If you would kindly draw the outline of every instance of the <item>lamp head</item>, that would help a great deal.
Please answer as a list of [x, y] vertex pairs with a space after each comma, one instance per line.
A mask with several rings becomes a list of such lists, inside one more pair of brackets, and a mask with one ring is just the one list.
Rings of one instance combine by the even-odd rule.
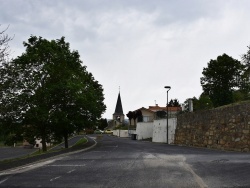
[[170, 91], [171, 87], [170, 86], [166, 86], [163, 88], [169, 89]]

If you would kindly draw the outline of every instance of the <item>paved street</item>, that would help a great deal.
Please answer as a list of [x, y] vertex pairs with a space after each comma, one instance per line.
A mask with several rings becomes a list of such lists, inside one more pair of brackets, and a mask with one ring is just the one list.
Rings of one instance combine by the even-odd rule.
[[118, 138], [111, 136], [104, 135], [102, 139], [97, 139], [98, 144], [93, 148], [89, 150], [55, 158], [15, 170], [10, 170], [0, 173], [0, 187], [18, 187], [22, 188], [33, 187], [43, 187], [47, 188], [56, 187], [85, 187], [89, 188], [96, 187], [144, 187], [142, 188], [152, 187], [156, 188], [161, 187], [167, 188], [175, 187], [179, 188], [184, 187], [210, 187], [214, 188], [225, 187], [250, 187], [250, 181], [249, 177], [250, 167], [250, 153], [243, 153], [227, 152], [196, 148], [192, 148], [132, 140], [125, 138]]

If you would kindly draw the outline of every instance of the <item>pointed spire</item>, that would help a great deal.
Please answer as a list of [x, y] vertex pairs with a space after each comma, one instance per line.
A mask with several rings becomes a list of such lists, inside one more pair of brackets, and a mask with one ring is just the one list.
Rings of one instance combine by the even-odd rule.
[[116, 105], [115, 112], [114, 114], [118, 114], [123, 115], [123, 111], [121, 99], [120, 94], [120, 86], [119, 88], [119, 92], [117, 101]]

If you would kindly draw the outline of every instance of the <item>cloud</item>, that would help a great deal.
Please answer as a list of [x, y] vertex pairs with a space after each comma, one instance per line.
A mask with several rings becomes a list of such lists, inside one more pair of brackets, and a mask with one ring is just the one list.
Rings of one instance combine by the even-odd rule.
[[103, 117], [111, 118], [114, 112], [120, 85], [124, 113], [142, 107], [152, 106], [156, 102], [162, 106], [166, 104], [166, 96], [165, 85], [169, 85], [173, 88], [169, 92], [169, 98], [178, 98], [182, 103], [186, 99], [194, 96], [199, 97], [202, 91], [200, 84], [200, 79], [202, 71], [209, 61], [224, 53], [225, 53], [239, 60], [241, 54], [245, 53], [250, 42], [250, 28], [249, 24], [250, 13], [248, 9], [250, 2], [246, 0], [242, 0], [238, 2], [231, 0], [226, 1], [222, 0], [213, 1], [207, 0], [178, 0], [172, 1], [158, 0], [154, 1], [136, 0], [76, 0], [70, 1], [64, 0], [24, 1], [13, 0], [2, 2], [1, 11], [2, 25], [11, 25], [8, 31], [10, 35], [15, 34], [14, 40], [10, 43], [10, 47], [14, 51], [13, 56], [20, 55], [24, 50], [22, 42], [27, 40], [31, 34], [49, 39], [57, 39], [64, 35], [73, 49], [78, 50], [85, 65], [87, 65], [87, 70], [93, 73], [94, 77], [103, 85], [107, 110]]

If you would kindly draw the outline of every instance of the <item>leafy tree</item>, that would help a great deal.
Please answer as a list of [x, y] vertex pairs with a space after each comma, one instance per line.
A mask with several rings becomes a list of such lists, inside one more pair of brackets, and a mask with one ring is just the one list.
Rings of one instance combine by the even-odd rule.
[[[7, 61], [7, 57], [8, 57], [10, 52], [9, 47], [9, 43], [13, 38], [14, 37], [9, 37], [8, 34], [6, 34], [8, 27], [0, 31], [0, 71], [3, 65], [2, 64]], [[3, 108], [1, 103], [0, 110], [0, 135], [4, 140], [7, 137], [11, 130], [5, 128], [5, 125], [9, 120], [4, 119], [4, 115], [2, 113], [4, 109]], [[1, 90], [3, 87], [1, 83], [0, 88]], [[3, 79], [2, 75], [1, 78], [2, 79]]]
[[104, 130], [108, 125], [107, 119], [105, 118], [106, 119], [102, 118], [99, 120], [98, 121], [98, 129]]
[[[11, 62], [5, 64], [1, 72], [4, 77], [2, 83], [5, 88], [1, 91], [2, 101], [6, 108], [6, 116], [11, 117], [23, 122], [29, 128], [33, 128], [35, 137], [42, 139], [42, 143], [43, 151], [46, 151], [46, 143], [53, 137], [58, 138], [63, 137], [65, 142], [65, 147], [68, 148], [68, 136], [74, 132], [77, 131], [90, 124], [92, 125], [99, 119], [106, 108], [103, 102], [104, 99], [102, 86], [95, 80], [92, 74], [87, 72], [85, 66], [82, 66], [82, 62], [77, 51], [71, 51], [68, 43], [66, 43], [64, 38], [49, 41], [40, 37], [32, 36], [23, 44], [26, 48], [26, 52]], [[11, 105], [12, 109], [8, 109]]]
[[130, 126], [131, 124], [131, 120], [133, 119], [134, 115], [132, 111], [129, 111], [128, 114], [125, 115], [129, 118]]
[[242, 81], [242, 85], [241, 92], [236, 94], [240, 95], [239, 94], [243, 96], [244, 99], [250, 99], [250, 46], [248, 46], [248, 50], [247, 53], [242, 56], [242, 61], [245, 67], [245, 68], [242, 80], [240, 81]]
[[174, 106], [174, 102], [173, 99], [171, 99], [168, 104], [167, 106], [169, 107], [173, 107]]
[[165, 117], [167, 113], [163, 110], [159, 111], [156, 112], [157, 117], [162, 118], [164, 118]]
[[249, 71], [250, 67], [250, 46], [247, 47], [248, 49], [247, 53], [242, 55], [242, 59], [244, 64], [247, 65], [247, 68]]
[[138, 122], [143, 122], [143, 118], [141, 110], [136, 110], [136, 117], [138, 118]]
[[185, 108], [184, 112], [188, 112], [189, 110], [189, 100], [192, 100], [193, 104], [193, 109], [194, 113], [196, 111], [209, 109], [213, 108], [213, 106], [212, 102], [209, 97], [210, 96], [208, 96], [203, 93], [202, 93], [198, 99], [195, 97], [187, 99], [184, 102], [184, 108]]
[[168, 107], [180, 107], [180, 105], [178, 99], [171, 99], [168, 104]]
[[6, 32], [8, 28], [7, 26], [7, 28], [1, 31], [0, 32], [0, 63], [5, 60], [5, 59], [9, 54], [10, 52], [8, 43], [13, 39], [13, 37], [9, 37], [7, 33], [6, 35]]
[[203, 73], [202, 71], [203, 76], [200, 80], [205, 95], [208, 95], [211, 100], [213, 103], [214, 107], [220, 106], [232, 103], [233, 101], [233, 91], [240, 89], [241, 85], [240, 81], [242, 77], [244, 69], [244, 65], [239, 61], [225, 54], [218, 56], [216, 60], [210, 60], [207, 67], [203, 69]]
[[184, 101], [184, 108], [183, 112], [189, 112], [189, 100], [192, 100], [193, 102], [193, 111], [196, 111], [198, 106], [197, 104], [199, 103], [197, 101], [199, 100], [195, 97], [191, 98], [189, 98]]
[[202, 93], [199, 98], [199, 99], [194, 101], [194, 107], [196, 107], [196, 110], [204, 110], [213, 108], [213, 104], [211, 100], [208, 95], [207, 95], [203, 93]]

